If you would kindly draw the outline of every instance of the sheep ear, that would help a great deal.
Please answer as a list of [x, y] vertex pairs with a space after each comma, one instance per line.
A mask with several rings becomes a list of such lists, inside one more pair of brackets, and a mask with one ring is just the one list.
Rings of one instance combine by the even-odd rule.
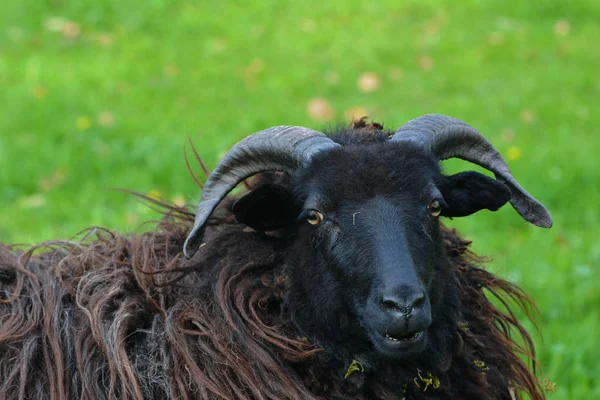
[[233, 212], [237, 221], [245, 224], [254, 229], [263, 231], [274, 230], [292, 226], [300, 212], [300, 208], [295, 203], [294, 198], [291, 192], [283, 186], [269, 183], [267, 183], [258, 187], [242, 197], [233, 205]]
[[451, 217], [458, 217], [467, 216], [483, 209], [487, 209], [493, 211], [497, 210], [510, 200], [511, 194], [510, 189], [503, 183], [480, 173], [471, 171], [450, 176], [446, 176], [436, 184], [442, 195], [446, 204], [442, 209], [441, 215]]

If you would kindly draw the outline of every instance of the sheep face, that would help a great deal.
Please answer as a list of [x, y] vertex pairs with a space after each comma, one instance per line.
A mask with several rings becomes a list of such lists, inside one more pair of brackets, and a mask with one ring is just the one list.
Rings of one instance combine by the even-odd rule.
[[464, 216], [485, 208], [495, 210], [509, 200], [510, 192], [503, 184], [478, 173], [472, 172], [446, 177], [440, 171], [436, 160], [411, 145], [386, 143], [367, 146], [345, 146], [320, 154], [304, 169], [297, 171], [289, 185], [264, 184], [240, 199], [234, 206], [234, 213], [239, 221], [259, 230], [290, 229], [295, 231], [286, 259], [290, 284], [287, 300], [295, 322], [302, 331], [322, 345], [351, 357], [368, 354], [374, 355], [376, 359], [403, 360], [414, 357], [435, 344], [430, 331], [435, 324], [437, 307], [449, 299], [444, 292], [444, 281], [453, 278], [445, 275], [446, 261], [440, 233], [440, 216]]

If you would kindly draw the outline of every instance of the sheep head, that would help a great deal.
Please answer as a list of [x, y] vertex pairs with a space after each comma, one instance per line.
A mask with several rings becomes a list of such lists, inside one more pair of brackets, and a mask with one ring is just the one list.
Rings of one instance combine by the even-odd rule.
[[[186, 242], [184, 251], [190, 258], [201, 240], [207, 218], [226, 194], [242, 180], [259, 172], [277, 170], [289, 173], [290, 182], [283, 185], [268, 183], [258, 187], [238, 200], [233, 209], [237, 220], [257, 230], [286, 229], [291, 232], [286, 264], [290, 281], [287, 300], [294, 323], [314, 341], [337, 352], [340, 359], [359, 359], [368, 364], [384, 359], [394, 362], [409, 359], [444, 342], [443, 331], [435, 327], [449, 317], [442, 315], [442, 310], [459, 309], [457, 295], [445, 289], [454, 278], [450, 273], [440, 232], [440, 216], [461, 217], [486, 209], [495, 211], [509, 201], [528, 222], [545, 227], [551, 226], [551, 219], [546, 209], [517, 183], [501, 156], [481, 134], [463, 122], [450, 117], [431, 115], [414, 120], [401, 127], [391, 138], [366, 144], [340, 145], [321, 133], [298, 127], [275, 127], [250, 136], [233, 148], [209, 178], [199, 205], [195, 225]], [[476, 172], [465, 172], [450, 176], [443, 175], [438, 161], [451, 157], [462, 158], [491, 170], [497, 180]]]

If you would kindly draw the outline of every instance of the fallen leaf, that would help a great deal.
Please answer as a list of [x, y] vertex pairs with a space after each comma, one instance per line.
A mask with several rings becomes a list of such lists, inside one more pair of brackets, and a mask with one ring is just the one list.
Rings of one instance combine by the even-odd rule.
[[80, 34], [81, 32], [81, 27], [78, 23], [70, 21], [66, 21], [64, 24], [62, 31], [63, 34], [66, 38], [73, 39], [77, 38]]
[[560, 58], [561, 56], [561, 58], [569, 55], [570, 51], [569, 47], [562, 45], [560, 45], [556, 50], [557, 53]]
[[421, 56], [418, 60], [418, 64], [421, 69], [425, 70], [429, 70], [433, 69], [434, 65], [434, 61], [432, 57], [428, 56]]
[[67, 176], [66, 170], [60, 169], [53, 173], [49, 176], [45, 178], [40, 181], [40, 187], [43, 191], [47, 191], [52, 189], [63, 184], [66, 180]]
[[316, 27], [316, 24], [314, 20], [310, 19], [305, 19], [300, 22], [300, 29], [303, 31], [308, 33], [311, 32], [315, 31]]
[[364, 367], [361, 363], [356, 360], [353, 360], [349, 366], [344, 376], [344, 379], [348, 379], [354, 372], [364, 372]]
[[244, 70], [244, 75], [245, 73], [246, 78], [253, 78], [259, 74], [264, 70], [265, 66], [264, 61], [258, 58], [254, 58], [250, 63]]
[[567, 19], [561, 19], [556, 22], [554, 26], [554, 31], [557, 36], [565, 36], [569, 34], [570, 30], [570, 25]]
[[525, 61], [530, 62], [535, 62], [539, 57], [539, 53], [534, 50], [529, 50], [524, 56]]
[[110, 148], [107, 144], [100, 142], [98, 142], [94, 144], [93, 149], [95, 153], [99, 156], [104, 158], [110, 154]]
[[38, 99], [41, 99], [47, 96], [47, 89], [46, 87], [42, 85], [39, 85], [35, 87], [33, 91], [34, 96]]
[[416, 33], [416, 43], [418, 47], [423, 48], [428, 48], [435, 44], [439, 37], [441, 28], [446, 24], [446, 16], [439, 14], [433, 18], [423, 24], [423, 29]]
[[211, 46], [214, 53], [221, 53], [225, 51], [227, 49], [228, 45], [226, 39], [219, 37], [220, 38], [215, 38], [212, 42]]
[[403, 71], [401, 68], [397, 67], [391, 67], [389, 70], [389, 76], [392, 80], [396, 80], [397, 81], [402, 79], [403, 77]]
[[113, 43], [113, 37], [111, 34], [107, 33], [100, 33], [99, 35], [98, 33], [96, 40], [98, 44], [104, 47], [110, 47]]
[[59, 17], [50, 17], [45, 21], [44, 26], [48, 31], [55, 32], [62, 32], [64, 28], [66, 22], [67, 22], [65, 18]]
[[515, 135], [513, 130], [509, 128], [505, 129], [501, 132], [501, 137], [504, 141], [511, 142], [514, 138]]
[[179, 74], [179, 70], [178, 66], [172, 63], [167, 65], [166, 65], [163, 70], [163, 72], [166, 76], [171, 77], [175, 77]]
[[97, 120], [99, 125], [106, 127], [107, 126], [113, 125], [114, 121], [114, 116], [112, 113], [108, 112], [103, 112], [98, 115]]
[[333, 119], [335, 115], [335, 113], [332, 107], [327, 100], [322, 97], [317, 97], [310, 100], [307, 107], [307, 113], [313, 120], [323, 122], [329, 121]]
[[129, 90], [129, 85], [125, 82], [118, 82], [116, 86], [116, 90], [121, 94], [124, 94], [128, 92]]
[[46, 203], [46, 198], [41, 194], [32, 194], [34, 195], [27, 196], [20, 199], [19, 204], [22, 208], [32, 209], [33, 208], [39, 208], [45, 205]]
[[249, 33], [250, 37], [254, 38], [258, 38], [262, 36], [263, 36], [265, 30], [263, 26], [261, 25], [254, 25], [249, 31]]
[[535, 120], [535, 116], [534, 112], [530, 109], [525, 109], [520, 112], [520, 117], [521, 121], [528, 124], [533, 122]]
[[491, 45], [492, 46], [499, 46], [503, 44], [505, 39], [503, 34], [499, 32], [493, 32], [488, 35], [487, 39], [487, 43]]
[[360, 75], [357, 82], [358, 87], [361, 91], [365, 93], [369, 93], [374, 92], [379, 89], [380, 85], [380, 78], [376, 73], [372, 72], [367, 72]]
[[434, 19], [426, 23], [425, 27], [423, 31], [423, 35], [428, 38], [435, 37], [439, 33], [441, 26], [442, 20], [438, 19]]

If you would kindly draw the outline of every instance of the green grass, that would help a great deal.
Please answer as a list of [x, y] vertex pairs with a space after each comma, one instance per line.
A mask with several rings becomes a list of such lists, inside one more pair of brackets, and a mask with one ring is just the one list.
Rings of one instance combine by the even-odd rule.
[[[491, 269], [523, 286], [541, 308], [540, 334], [536, 338], [543, 375], [558, 384], [549, 399], [600, 399], [600, 241], [598, 130], [600, 3], [594, 0], [486, 1], [443, 2], [439, 0], [283, 2], [279, 1], [242, 2], [75, 0], [50, 1], [4, 0], [0, 18], [0, 241], [30, 244], [44, 240], [70, 237], [91, 224], [133, 232], [143, 220], [156, 217], [134, 198], [105, 188], [123, 188], [196, 202], [199, 192], [186, 170], [182, 149], [188, 134], [210, 166], [214, 166], [219, 154], [243, 137], [266, 126], [295, 124], [318, 128], [322, 124], [307, 113], [307, 105], [315, 96], [327, 99], [338, 120], [344, 120], [347, 109], [361, 107], [391, 128], [423, 113], [443, 113], [464, 119], [484, 132], [504, 154], [512, 153], [512, 170], [523, 185], [552, 211], [556, 225], [548, 231], [525, 224], [509, 206], [496, 213], [482, 213], [454, 223], [473, 240], [476, 252], [495, 256]], [[361, 92], [356, 81], [363, 72], [377, 73], [382, 84], [375, 92]], [[66, 38], [62, 18], [79, 25], [67, 25]], [[464, 168], [466, 164], [450, 163], [449, 169]]]

